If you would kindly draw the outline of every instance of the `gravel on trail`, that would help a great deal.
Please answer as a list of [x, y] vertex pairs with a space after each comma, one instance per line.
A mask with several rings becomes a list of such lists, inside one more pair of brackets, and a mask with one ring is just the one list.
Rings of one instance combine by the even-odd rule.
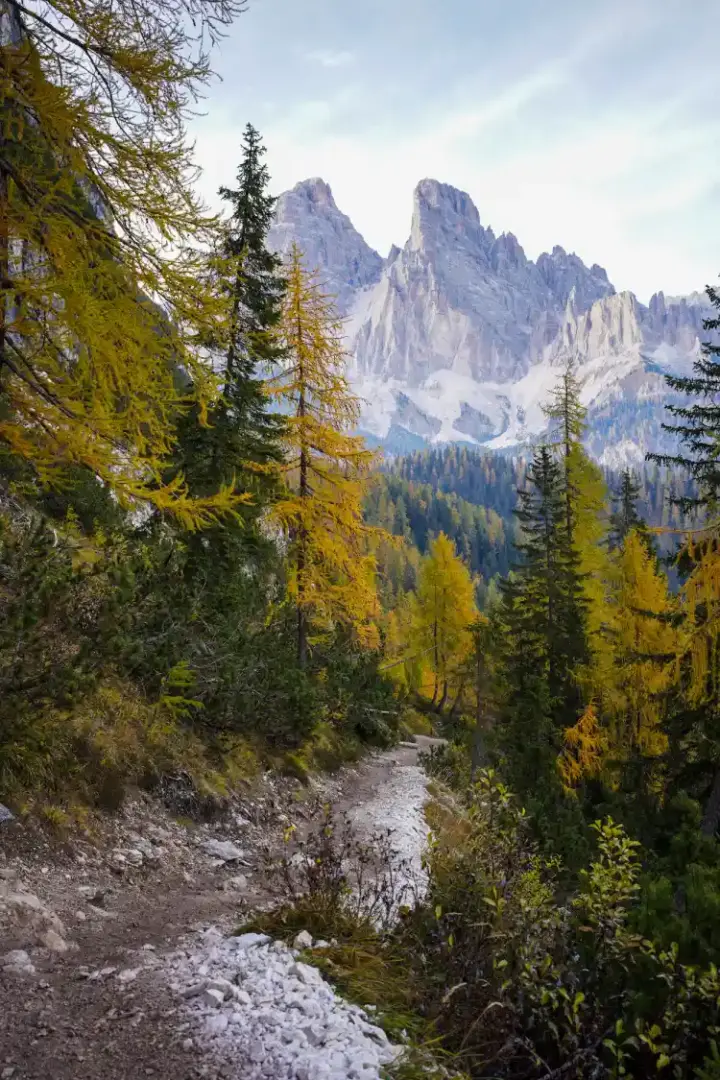
[[[271, 787], [215, 824], [180, 823], [144, 796], [129, 805], [93, 842], [76, 840], [59, 846], [42, 841], [23, 823], [4, 824], [0, 839], [0, 1080], [200, 1080], [255, 1080], [284, 1077], [307, 1080], [374, 1080], [397, 1052], [367, 1014], [341, 1000], [315, 969], [298, 960], [296, 951], [279, 942], [245, 940], [232, 936], [236, 926], [268, 902], [261, 862], [254, 856], [262, 844], [288, 825], [287, 806]], [[424, 777], [417, 764], [418, 745], [399, 747], [318, 782], [319, 793], [363, 831], [391, 828], [401, 856], [418, 864], [426, 832], [422, 816]]]

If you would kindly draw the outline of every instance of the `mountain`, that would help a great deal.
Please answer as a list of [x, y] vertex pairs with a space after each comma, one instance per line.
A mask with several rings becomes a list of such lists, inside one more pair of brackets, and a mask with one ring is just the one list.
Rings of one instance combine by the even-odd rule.
[[345, 316], [352, 305], [357, 292], [380, 281], [384, 261], [364, 240], [351, 223], [349, 218], [338, 210], [330, 188], [322, 179], [314, 178], [299, 184], [278, 198], [275, 210], [275, 219], [271, 235], [271, 246], [281, 255], [288, 255], [293, 243], [297, 243], [303, 253], [307, 267], [322, 270], [324, 282], [330, 292], [336, 297], [341, 314]]
[[498, 235], [483, 223], [468, 193], [427, 178], [415, 188], [410, 236], [402, 250], [394, 246], [386, 260], [371, 248], [336, 205], [328, 184], [317, 178], [302, 182], [279, 198], [270, 243], [283, 254], [297, 241], [309, 265], [318, 269], [345, 317], [350, 379], [365, 403], [361, 428], [390, 451], [399, 451], [429, 443], [463, 442], [503, 450], [531, 443], [546, 429], [542, 405], [570, 358], [575, 359], [589, 418], [588, 443], [602, 463], [614, 467], [642, 460], [647, 449], [666, 448], [669, 438], [660, 425], [669, 395], [662, 373], [688, 371], [699, 349], [708, 302], [698, 293], [686, 298], [667, 298], [658, 292], [646, 307], [630, 292], [617, 293], [602, 266], [589, 265], [559, 246], [531, 261], [512, 232]]

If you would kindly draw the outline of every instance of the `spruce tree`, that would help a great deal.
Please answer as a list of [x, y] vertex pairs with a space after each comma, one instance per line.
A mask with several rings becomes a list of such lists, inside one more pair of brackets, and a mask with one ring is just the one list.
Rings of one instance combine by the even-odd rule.
[[645, 521], [638, 512], [637, 505], [640, 493], [640, 487], [631, 470], [627, 468], [622, 471], [619, 487], [612, 497], [614, 509], [610, 517], [609, 545], [611, 549], [622, 548], [630, 531], [635, 529], [641, 536], [650, 550], [652, 544]]
[[[281, 260], [266, 247], [276, 200], [267, 193], [269, 174], [263, 159], [266, 152], [258, 132], [248, 123], [244, 135], [242, 160], [238, 169], [236, 189], [220, 188], [220, 194], [232, 207], [222, 246], [220, 287], [227, 301], [227, 333], [223, 340], [223, 397], [208, 416], [208, 427], [200, 423], [196, 412], [181, 427], [181, 451], [178, 462], [194, 489], [202, 493], [234, 482], [236, 487], [254, 494], [253, 504], [243, 512], [246, 520], [260, 512], [269, 494], [275, 466], [282, 460], [283, 417], [271, 410], [265, 378], [271, 375], [283, 354], [279, 332], [285, 284]], [[211, 351], [217, 351], [217, 339], [208, 340]]]
[[574, 504], [576, 492], [572, 482], [571, 469], [571, 460], [574, 448], [580, 443], [585, 426], [586, 411], [580, 401], [580, 386], [575, 374], [574, 362], [570, 361], [566, 367], [556, 388], [552, 391], [549, 402], [542, 410], [550, 422], [551, 442], [560, 448], [565, 461], [565, 520], [568, 537], [572, 543], [574, 526]]
[[587, 661], [586, 608], [576, 552], [568, 538], [563, 468], [548, 447], [539, 448], [528, 470], [526, 489], [518, 491], [519, 504], [516, 513], [522, 531], [517, 546], [521, 559], [510, 578], [503, 585], [503, 599], [499, 616], [502, 629], [502, 678], [505, 689], [505, 746], [516, 783], [525, 791], [543, 777], [553, 776], [562, 731], [576, 722], [582, 704], [576, 676], [578, 667]]
[[668, 405], [667, 410], [676, 422], [663, 424], [663, 429], [677, 437], [684, 446], [684, 453], [667, 454], [649, 453], [646, 458], [661, 465], [681, 468], [688, 472], [697, 486], [697, 494], [680, 497], [676, 501], [683, 511], [705, 509], [711, 512], [716, 511], [720, 494], [720, 458], [717, 453], [720, 437], [720, 346], [717, 335], [720, 330], [720, 290], [708, 285], [707, 294], [717, 314], [703, 321], [703, 328], [715, 336], [704, 343], [700, 355], [693, 365], [693, 374], [689, 376], [665, 375], [666, 381], [670, 389], [696, 400], [682, 405]]
[[717, 336], [720, 329], [720, 290], [708, 286], [707, 294], [717, 313], [704, 321], [704, 329], [714, 336], [704, 343], [700, 357], [694, 362], [692, 376], [665, 376], [670, 388], [691, 398], [686, 404], [667, 406], [674, 422], [662, 426], [679, 439], [681, 447], [675, 455], [649, 454], [648, 459], [662, 465], [681, 468], [689, 474], [696, 487], [695, 495], [676, 498], [676, 505], [683, 511], [704, 512], [707, 523], [702, 529], [689, 532], [679, 559], [686, 575], [681, 594], [684, 604], [684, 621], [680, 631], [679, 652], [684, 661], [682, 666], [684, 706], [676, 724], [679, 729], [686, 725], [682, 737], [675, 740], [684, 748], [695, 743], [695, 771], [702, 779], [695, 788], [704, 806], [701, 829], [708, 835], [714, 835], [720, 826], [720, 548], [720, 531], [717, 518], [720, 492], [720, 461], [717, 453], [720, 442], [720, 344]]

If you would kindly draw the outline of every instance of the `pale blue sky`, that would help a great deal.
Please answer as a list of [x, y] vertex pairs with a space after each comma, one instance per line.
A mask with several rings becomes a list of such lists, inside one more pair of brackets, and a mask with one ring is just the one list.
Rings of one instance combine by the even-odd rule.
[[310, 176], [321, 175], [365, 239], [385, 255], [392, 242], [403, 245], [409, 232], [413, 186], [427, 175], [469, 191], [486, 226], [514, 232], [531, 258], [557, 244], [605, 267], [617, 288], [632, 288], [645, 303], [652, 292], [685, 293], [716, 280], [720, 271], [720, 10], [719, 0], [318, 0], [251, 0], [213, 60], [223, 82], [214, 83], [192, 130], [203, 170], [202, 191], [215, 206], [216, 187], [233, 179], [242, 129], [249, 120], [264, 134], [275, 194]]

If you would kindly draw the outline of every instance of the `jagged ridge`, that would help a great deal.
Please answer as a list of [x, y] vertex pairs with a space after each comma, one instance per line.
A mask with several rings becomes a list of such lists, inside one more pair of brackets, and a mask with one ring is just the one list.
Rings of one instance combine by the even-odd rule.
[[364, 401], [363, 428], [387, 444], [409, 435], [433, 442], [468, 441], [499, 449], [533, 440], [546, 426], [541, 404], [570, 356], [577, 360], [584, 401], [591, 409], [590, 447], [599, 458], [615, 465], [662, 445], [661, 414], [667, 394], [662, 372], [687, 370], [697, 352], [707, 310], [701, 295], [671, 300], [659, 292], [646, 308], [629, 292], [617, 294], [604, 269], [556, 246], [535, 261], [527, 258], [516, 236], [484, 226], [468, 193], [427, 178], [415, 188], [410, 236], [403, 249], [393, 247], [386, 261], [370, 247], [336, 205], [328, 185], [317, 179], [302, 182], [279, 198], [271, 244], [284, 253], [296, 239], [309, 264], [319, 269], [346, 316], [350, 375]]

